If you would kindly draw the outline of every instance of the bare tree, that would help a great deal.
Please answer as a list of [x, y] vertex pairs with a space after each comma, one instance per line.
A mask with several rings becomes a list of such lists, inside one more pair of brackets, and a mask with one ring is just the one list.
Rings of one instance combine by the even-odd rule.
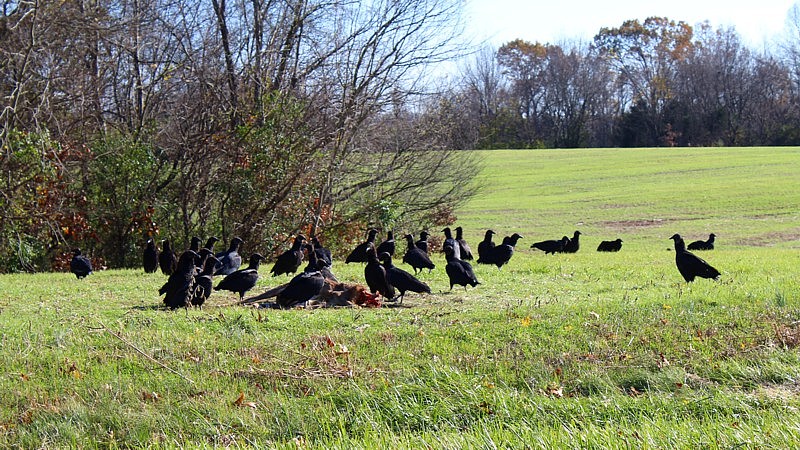
[[485, 47], [473, 55], [469, 63], [462, 68], [460, 72], [461, 82], [455, 97], [451, 96], [449, 101], [440, 105], [445, 116], [452, 116], [449, 120], [445, 120], [450, 126], [454, 139], [452, 143], [452, 148], [468, 149], [485, 143], [486, 139], [482, 139], [481, 133], [491, 136], [492, 141], [497, 139], [495, 126], [499, 118], [509, 106], [509, 86], [496, 57], [496, 50]]
[[[319, 123], [328, 133], [321, 154], [320, 165], [317, 171], [320, 181], [317, 197], [320, 201], [315, 216], [315, 229], [325, 207], [344, 212], [344, 208], [337, 209], [335, 205], [355, 202], [363, 206], [349, 209], [353, 212], [344, 220], [352, 220], [385, 195], [378, 186], [389, 188], [392, 179], [386, 172], [402, 173], [408, 168], [395, 161], [386, 161], [381, 154], [392, 149], [362, 146], [366, 142], [375, 142], [366, 137], [396, 123], [372, 120], [391, 112], [400, 113], [397, 108], [413, 103], [413, 98], [426, 92], [422, 83], [425, 67], [453, 57], [460, 51], [454, 41], [458, 28], [459, 2], [450, 0], [376, 0], [363, 7], [356, 5], [340, 8], [341, 20], [329, 23], [341, 32], [330, 34], [343, 37], [333, 43], [336, 53], [317, 51], [313, 53], [331, 55], [319, 71], [309, 78], [308, 83], [325, 93], [328, 103]], [[411, 195], [404, 206], [410, 210], [419, 209]], [[421, 145], [415, 148], [418, 154], [438, 149]], [[379, 122], [383, 127], [374, 128]]]

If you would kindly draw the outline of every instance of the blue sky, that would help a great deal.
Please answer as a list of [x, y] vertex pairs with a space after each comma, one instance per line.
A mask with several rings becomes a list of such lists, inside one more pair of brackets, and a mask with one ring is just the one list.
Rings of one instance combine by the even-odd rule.
[[707, 20], [715, 28], [722, 26], [734, 26], [747, 44], [758, 48], [774, 39], [783, 29], [787, 13], [796, 0], [663, 0], [659, 1], [641, 0], [467, 0], [466, 17], [467, 33], [479, 41], [486, 40], [495, 47], [518, 37], [533, 42], [554, 43], [560, 40], [580, 38], [588, 41], [603, 27], [617, 27], [626, 19], [637, 19], [641, 21], [650, 16], [664, 16], [677, 21], [682, 20], [692, 25]]

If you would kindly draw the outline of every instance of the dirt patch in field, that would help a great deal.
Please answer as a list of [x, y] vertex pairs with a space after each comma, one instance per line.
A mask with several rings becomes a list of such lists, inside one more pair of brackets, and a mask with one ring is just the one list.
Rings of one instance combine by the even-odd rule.
[[795, 214], [792, 212], [782, 212], [778, 213], [768, 213], [752, 215], [745, 217], [756, 220], [772, 219], [776, 218], [789, 216], [793, 216]]
[[633, 230], [645, 228], [658, 227], [676, 221], [676, 219], [669, 219], [655, 218], [653, 219], [640, 219], [632, 220], [610, 221], [606, 221], [600, 222], [600, 225], [611, 229], [620, 231]]
[[740, 245], [762, 247], [768, 247], [787, 242], [794, 242], [800, 246], [800, 228], [795, 228], [793, 229], [768, 233], [741, 239], [737, 243]]

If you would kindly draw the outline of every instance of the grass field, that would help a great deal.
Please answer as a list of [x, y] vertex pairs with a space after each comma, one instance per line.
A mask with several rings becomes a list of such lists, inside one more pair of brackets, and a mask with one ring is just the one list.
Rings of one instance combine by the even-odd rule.
[[[503, 269], [475, 267], [481, 286], [448, 292], [443, 257], [435, 254], [436, 270], [421, 276], [435, 291], [431, 296], [408, 294], [402, 308], [274, 311], [231, 306], [236, 295], [214, 294], [205, 310], [162, 311], [156, 291], [165, 278], [135, 270], [101, 271], [81, 281], [68, 274], [0, 275], [0, 447], [44, 448], [235, 447], [284, 448], [785, 448], [800, 446], [800, 279], [800, 148], [714, 149], [485, 151], [481, 194], [456, 213], [474, 250], [487, 227], [503, 235], [519, 232], [523, 237], [510, 264]], [[717, 249], [702, 255], [722, 272], [721, 280], [685, 284], [675, 268], [669, 235], [678, 232], [691, 241], [717, 233]], [[528, 248], [534, 241], [570, 234], [582, 230], [582, 249], [577, 254], [548, 256]], [[361, 281], [364, 268], [338, 262], [333, 269], [340, 279]], [[618, 254], [595, 253], [598, 241], [618, 237], [626, 241]], [[268, 264], [254, 293], [279, 283], [267, 276]]]

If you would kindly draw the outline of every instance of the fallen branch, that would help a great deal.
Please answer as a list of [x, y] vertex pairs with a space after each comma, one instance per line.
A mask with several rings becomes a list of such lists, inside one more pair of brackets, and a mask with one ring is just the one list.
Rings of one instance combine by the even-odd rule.
[[147, 359], [161, 367], [176, 375], [177, 375], [190, 383], [194, 385], [195, 383], [194, 381], [186, 376], [175, 370], [146, 353], [135, 345], [125, 339], [118, 333], [116, 333], [111, 330], [102, 322], [98, 321], [104, 330], [110, 334], [115, 337], [128, 346]]

